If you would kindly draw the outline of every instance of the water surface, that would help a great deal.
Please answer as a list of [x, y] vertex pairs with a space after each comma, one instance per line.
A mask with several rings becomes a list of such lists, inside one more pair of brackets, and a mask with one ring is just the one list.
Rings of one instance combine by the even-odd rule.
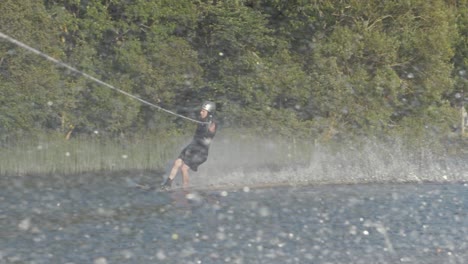
[[0, 210], [0, 263], [466, 263], [468, 259], [468, 185], [463, 183], [375, 184], [330, 185], [252, 189], [173, 192], [143, 191], [129, 186], [128, 180], [132, 175], [89, 175], [72, 176], [42, 176], [5, 177], [1, 179]]

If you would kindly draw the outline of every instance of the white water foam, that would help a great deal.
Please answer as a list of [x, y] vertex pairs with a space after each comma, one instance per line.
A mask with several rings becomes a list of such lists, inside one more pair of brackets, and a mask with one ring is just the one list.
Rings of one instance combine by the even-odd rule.
[[401, 142], [396, 141], [391, 144], [370, 141], [361, 146], [353, 146], [345, 145], [333, 148], [318, 144], [311, 146], [311, 152], [306, 161], [288, 153], [292, 151], [290, 147], [263, 139], [261, 139], [246, 143], [241, 141], [235, 142], [228, 140], [221, 139], [213, 146], [208, 162], [202, 165], [197, 173], [192, 173], [191, 182], [195, 185], [233, 186], [270, 185], [288, 184], [293, 185], [345, 184], [426, 182], [468, 182], [468, 164], [466, 156], [453, 156], [437, 154], [428, 147], [410, 150]]

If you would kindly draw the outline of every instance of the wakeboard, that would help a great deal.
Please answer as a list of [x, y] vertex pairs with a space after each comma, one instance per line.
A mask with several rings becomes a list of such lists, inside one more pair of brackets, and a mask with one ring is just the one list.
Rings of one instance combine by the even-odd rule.
[[184, 188], [180, 187], [163, 188], [162, 185], [157, 185], [139, 184], [135, 184], [135, 186], [134, 187], [140, 190], [145, 191], [150, 191], [155, 192], [153, 191], [160, 192], [168, 192], [179, 191], [183, 191], [184, 189]]
[[196, 185], [188, 187], [176, 186], [170, 187], [172, 188], [163, 189], [161, 185], [135, 184], [135, 187], [141, 190], [146, 191], [169, 192], [204, 192], [208, 193], [221, 192], [248, 192], [252, 190], [268, 189], [285, 188], [297, 187], [310, 185], [306, 183], [302, 184], [287, 182], [270, 182], [268, 183], [261, 183], [239, 184], [227, 184], [205, 185]]

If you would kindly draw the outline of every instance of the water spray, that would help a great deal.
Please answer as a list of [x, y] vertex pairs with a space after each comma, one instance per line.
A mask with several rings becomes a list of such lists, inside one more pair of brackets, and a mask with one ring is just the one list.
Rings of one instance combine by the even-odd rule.
[[206, 123], [176, 113], [149, 102], [136, 96], [115, 87], [92, 76], [64, 63], [64, 62], [58, 60], [46, 54], [23, 43], [7, 35], [0, 32], [0, 37], [18, 46], [38, 55], [60, 66], [68, 69], [85, 77], [86, 78], [91, 80], [106, 87], [116, 91], [138, 101], [144, 104], [157, 108], [157, 109], [173, 115], [193, 122], [200, 123]]

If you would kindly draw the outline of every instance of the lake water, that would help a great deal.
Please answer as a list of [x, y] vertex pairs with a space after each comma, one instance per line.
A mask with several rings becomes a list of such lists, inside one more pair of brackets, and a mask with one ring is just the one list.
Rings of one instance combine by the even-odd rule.
[[135, 178], [132, 174], [104, 175], [85, 174], [65, 177], [59, 175], [2, 177], [0, 199], [0, 263], [90, 263], [94, 264], [117, 263], [426, 263], [466, 263], [468, 259], [468, 184], [462, 182], [430, 183], [333, 184], [296, 187], [245, 188], [213, 191], [169, 192], [145, 191], [132, 187], [128, 180]]

